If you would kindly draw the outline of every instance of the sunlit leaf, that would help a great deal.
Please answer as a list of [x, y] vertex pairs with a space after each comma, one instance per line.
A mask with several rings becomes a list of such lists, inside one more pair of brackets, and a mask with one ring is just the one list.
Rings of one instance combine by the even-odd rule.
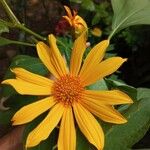
[[150, 16], [149, 18], [150, 10], [150, 0], [111, 0], [112, 5], [114, 13], [114, 15], [112, 25], [112, 31], [113, 29], [111, 36], [110, 34], [110, 38], [115, 33], [123, 29], [132, 25], [146, 24], [150, 24]]

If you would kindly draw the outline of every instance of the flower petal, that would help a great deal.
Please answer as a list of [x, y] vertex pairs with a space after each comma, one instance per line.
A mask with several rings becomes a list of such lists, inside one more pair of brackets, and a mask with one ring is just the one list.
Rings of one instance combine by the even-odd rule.
[[52, 131], [56, 126], [59, 122], [63, 114], [64, 110], [65, 107], [60, 103], [57, 104], [51, 109], [49, 113], [46, 117], [34, 130], [30, 132], [27, 138], [26, 145], [26, 147], [32, 147], [37, 145], [42, 141], [48, 138], [48, 137]]
[[98, 101], [93, 101], [93, 99], [82, 99], [81, 103], [85, 108], [98, 117], [104, 121], [107, 122], [118, 124], [126, 123], [127, 121], [118, 111], [113, 108], [113, 106], [107, 105], [103, 105]]
[[1, 83], [3, 84], [7, 84], [13, 86], [13, 87], [19, 94], [26, 95], [50, 95], [51, 93], [51, 87], [50, 85], [48, 89], [48, 87], [38, 85], [24, 81], [23, 81], [19, 79], [8, 79], [6, 80], [5, 80]]
[[53, 85], [53, 81], [49, 79], [44, 77], [30, 72], [22, 68], [15, 68], [11, 70], [12, 72], [16, 74], [16, 78], [19, 79], [23, 80], [24, 81], [35, 84], [42, 86], [48, 87]]
[[78, 103], [74, 103], [73, 107], [76, 120], [78, 124], [80, 129], [85, 136], [91, 144], [92, 143], [98, 150], [102, 150], [104, 146], [104, 134], [102, 129], [97, 121], [90, 112], [87, 111], [82, 105]]
[[72, 26], [72, 22], [70, 18], [67, 16], [63, 16], [64, 19], [66, 19], [66, 22], [67, 20], [70, 25], [71, 26]]
[[118, 90], [104, 91], [99, 91], [89, 90], [85, 90], [84, 93], [84, 99], [91, 101], [93, 101], [93, 103], [99, 103], [107, 105], [115, 105], [124, 104], [133, 103], [132, 99], [126, 94], [125, 93]]
[[51, 61], [53, 65], [54, 67], [55, 65], [55, 69], [56, 67], [59, 73], [61, 77], [62, 76], [68, 73], [68, 70], [65, 62], [63, 57], [62, 57], [60, 52], [56, 44], [56, 37], [55, 39], [54, 35], [50, 34], [49, 37], [49, 41], [50, 47], [52, 52], [51, 53], [52, 60]]
[[109, 58], [96, 65], [92, 68], [89, 69], [87, 73], [88, 74], [82, 74], [82, 77], [80, 74], [80, 78], [82, 79], [84, 87], [85, 86], [89, 85], [105, 77], [106, 76], [111, 74], [117, 70], [127, 59], [124, 59], [120, 57], [111, 57], [113, 58]]
[[74, 21], [75, 24], [77, 25], [81, 25], [82, 27], [82, 31], [87, 30], [88, 30], [87, 24], [86, 23], [83, 18], [78, 15], [76, 15]]
[[70, 9], [68, 6], [64, 6], [65, 9], [67, 14], [70, 19], [73, 17]]
[[18, 125], [30, 122], [31, 121], [37, 117], [41, 114], [43, 113], [52, 107], [56, 102], [57, 101], [54, 101], [53, 97], [49, 97], [41, 100], [37, 100], [39, 101], [35, 102], [23, 107], [18, 111], [15, 114], [12, 119], [13, 123], [13, 125]]
[[75, 76], [79, 74], [78, 73], [80, 69], [82, 61], [82, 59], [84, 52], [86, 48], [86, 32], [84, 32], [75, 40], [72, 52], [70, 66], [70, 73]]
[[74, 121], [72, 110], [72, 109], [73, 108], [70, 107], [66, 108], [66, 109], [63, 115], [60, 127], [58, 142], [58, 150], [76, 150], [76, 134], [75, 130]]
[[94, 47], [92, 49], [87, 56], [81, 69], [81, 71], [79, 75], [79, 76], [84, 77], [88, 72], [89, 74], [89, 70], [92, 70], [95, 66], [96, 65], [100, 63], [100, 62], [103, 58], [106, 50], [109, 44], [109, 40], [103, 40], [103, 41], [99, 43]]
[[57, 78], [59, 77], [59, 73], [57, 69], [56, 71], [56, 69], [53, 65], [51, 59], [51, 50], [46, 44], [42, 42], [38, 42], [36, 46], [37, 48], [37, 52], [40, 59], [50, 72]]

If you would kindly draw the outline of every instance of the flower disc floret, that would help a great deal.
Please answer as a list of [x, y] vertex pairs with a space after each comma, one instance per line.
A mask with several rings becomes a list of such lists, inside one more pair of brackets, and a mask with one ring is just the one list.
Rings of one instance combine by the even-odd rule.
[[72, 105], [73, 102], [76, 101], [80, 100], [82, 95], [83, 90], [84, 90], [81, 82], [79, 78], [80, 77], [75, 77], [68, 75], [64, 75], [66, 76], [63, 76], [59, 79], [54, 82], [54, 87], [53, 85], [52, 93], [56, 101], [61, 102], [66, 105]]

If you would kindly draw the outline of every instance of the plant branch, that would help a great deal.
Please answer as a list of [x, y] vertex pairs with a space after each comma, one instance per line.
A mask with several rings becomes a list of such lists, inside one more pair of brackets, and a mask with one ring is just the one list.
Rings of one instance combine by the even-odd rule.
[[21, 24], [19, 21], [10, 8], [7, 3], [6, 0], [0, 0], [1, 3], [6, 12], [11, 20], [14, 24]]
[[0, 1], [2, 4], [2, 5], [7, 13], [9, 17], [12, 22], [8, 22], [6, 21], [0, 20], [1, 21], [8, 26], [13, 28], [17, 28], [26, 32], [32, 35], [41, 40], [44, 40], [45, 42], [46, 38], [34, 32], [28, 28], [23, 24], [21, 24], [10, 8], [7, 3], [6, 0], [0, 0]]

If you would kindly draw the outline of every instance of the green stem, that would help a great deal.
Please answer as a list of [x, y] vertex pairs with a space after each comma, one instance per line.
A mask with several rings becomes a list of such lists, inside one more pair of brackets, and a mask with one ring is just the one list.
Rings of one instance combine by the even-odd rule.
[[111, 39], [115, 33], [117, 29], [114, 29], [110, 34], [108, 38], [110, 41]]
[[12, 41], [12, 44], [16, 44], [20, 45], [29, 46], [35, 47], [35, 44], [28, 43], [19, 41]]
[[3, 7], [8, 15], [12, 22], [16, 24], [20, 24], [19, 20], [18, 20], [8, 5], [6, 1], [7, 0], [0, 0], [1, 4], [2, 2]]
[[36, 37], [41, 40], [44, 40], [45, 42], [46, 38], [34, 32], [28, 28], [26, 27], [22, 24], [14, 24], [10, 22], [2, 20], [1, 18], [0, 21], [1, 22], [7, 26], [13, 28], [17, 28], [26, 32]]
[[41, 40], [47, 41], [46, 40], [46, 38], [34, 32], [28, 28], [23, 25], [25, 24], [17, 24], [16, 27], [17, 28], [22, 30], [32, 35]]
[[24, 26], [26, 25], [22, 24], [21, 24], [12, 11], [8, 5], [6, 1], [7, 0], [0, 0], [0, 1], [2, 4], [2, 5], [7, 13], [12, 22], [2, 21], [4, 23], [8, 26], [11, 27], [20, 29], [36, 37], [41, 40], [44, 40], [45, 42], [46, 38], [34, 32], [28, 28]]

